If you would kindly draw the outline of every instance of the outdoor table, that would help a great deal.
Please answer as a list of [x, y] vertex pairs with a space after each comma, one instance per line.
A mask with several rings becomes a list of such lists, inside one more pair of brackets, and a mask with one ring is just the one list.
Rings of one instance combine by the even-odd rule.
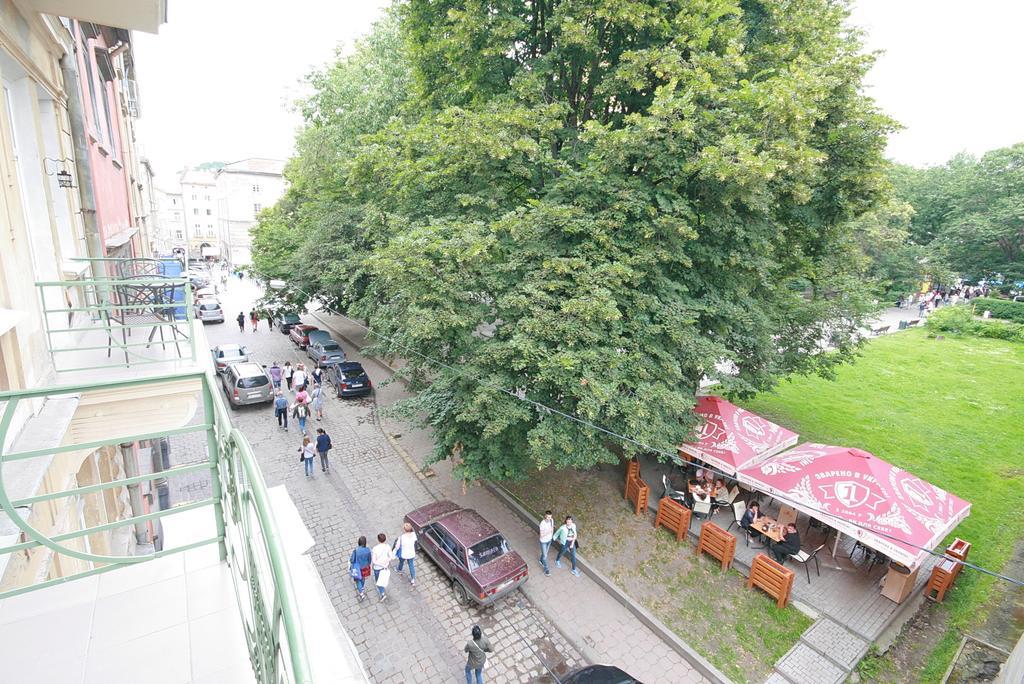
[[[709, 490], [706, 488], [704, 488], [704, 496], [709, 496], [712, 500], [716, 498], [717, 492], [717, 488], [712, 488]], [[696, 494], [697, 486], [698, 485], [688, 484], [688, 490], [690, 494]]]
[[[781, 542], [783, 537], [784, 528], [769, 516], [763, 516], [751, 525], [750, 529], [776, 542]], [[767, 530], [761, 529], [765, 525], [769, 525]]]

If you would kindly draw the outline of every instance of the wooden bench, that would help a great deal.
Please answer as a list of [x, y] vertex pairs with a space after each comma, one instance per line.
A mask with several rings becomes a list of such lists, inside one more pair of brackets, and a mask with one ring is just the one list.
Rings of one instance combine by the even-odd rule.
[[635, 459], [627, 462], [626, 480], [627, 488], [631, 479], [638, 479], [640, 476], [640, 471], [639, 462]]
[[634, 503], [635, 515], [640, 515], [648, 508], [649, 494], [650, 490], [648, 485], [638, 477], [627, 480], [625, 491], [625, 498]]
[[721, 562], [721, 568], [724, 572], [729, 568], [734, 557], [736, 544], [736, 537], [730, 534], [712, 522], [705, 522], [701, 529], [696, 550], [697, 555], [707, 553]]
[[660, 526], [664, 526], [671, 531], [675, 531], [677, 541], [681, 541], [689, 530], [691, 518], [691, 511], [679, 502], [667, 497], [660, 498], [657, 514], [654, 523], [656, 529]]
[[782, 608], [786, 606], [790, 597], [795, 577], [795, 573], [776, 562], [764, 554], [758, 554], [753, 561], [747, 583], [747, 589], [756, 586], [764, 591], [769, 595], [776, 599], [778, 608]]
[[964, 566], [960, 561], [966, 561], [972, 544], [957, 537], [945, 551], [947, 557], [934, 566], [924, 595], [930, 600], [942, 603], [945, 594], [950, 588]]

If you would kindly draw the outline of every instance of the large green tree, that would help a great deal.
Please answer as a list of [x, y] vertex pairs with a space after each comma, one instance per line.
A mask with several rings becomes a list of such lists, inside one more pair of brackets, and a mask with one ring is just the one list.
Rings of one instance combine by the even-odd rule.
[[[845, 24], [846, 6], [830, 0], [767, 1], [707, 0], [583, 0], [497, 1], [411, 0], [401, 6], [401, 29], [411, 73], [410, 97], [391, 118], [331, 161], [332, 181], [315, 194], [334, 194], [351, 220], [351, 266], [364, 276], [348, 303], [378, 331], [380, 351], [404, 355], [417, 395], [404, 408], [434, 428], [439, 459], [456, 453], [464, 476], [513, 477], [543, 465], [583, 466], [612, 461], [645, 445], [668, 451], [690, 434], [694, 394], [702, 377], [718, 378], [729, 393], [762, 391], [789, 373], [825, 372], [855, 351], [855, 330], [869, 310], [851, 221], [876, 205], [886, 185], [882, 148], [891, 124], [861, 92], [861, 80], [871, 62]], [[568, 415], [636, 440], [623, 442]], [[326, 281], [316, 296], [335, 296]]]

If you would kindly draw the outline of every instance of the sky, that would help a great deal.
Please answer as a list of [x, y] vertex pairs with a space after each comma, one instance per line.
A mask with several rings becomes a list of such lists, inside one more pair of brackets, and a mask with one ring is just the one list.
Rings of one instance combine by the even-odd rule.
[[[291, 154], [295, 131], [300, 121], [290, 104], [304, 92], [302, 80], [306, 74], [332, 60], [338, 49], [349, 49], [356, 38], [367, 33], [389, 0], [169, 0], [168, 21], [156, 35], [136, 33], [134, 47], [141, 101], [140, 136], [144, 152], [153, 164], [159, 186], [170, 186], [179, 169], [208, 161], [232, 161], [254, 156], [286, 159]], [[977, 154], [1024, 140], [1024, 96], [1019, 71], [1024, 62], [1024, 42], [1019, 33], [1024, 21], [1024, 2], [1010, 0], [855, 0], [851, 23], [866, 30], [866, 49], [882, 52], [867, 79], [867, 92], [904, 128], [891, 137], [887, 153], [893, 160], [918, 166], [941, 164], [960, 151]]]

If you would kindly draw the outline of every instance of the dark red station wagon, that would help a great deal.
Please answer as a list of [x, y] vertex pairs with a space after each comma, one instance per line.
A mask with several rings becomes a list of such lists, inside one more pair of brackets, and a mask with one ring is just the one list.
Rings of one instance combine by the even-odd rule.
[[464, 508], [453, 502], [445, 500], [424, 506], [406, 514], [405, 520], [413, 525], [420, 546], [452, 581], [453, 594], [460, 604], [471, 600], [482, 605], [489, 605], [518, 588], [529, 578], [527, 565], [521, 556], [513, 550], [501, 533], [474, 510]]

